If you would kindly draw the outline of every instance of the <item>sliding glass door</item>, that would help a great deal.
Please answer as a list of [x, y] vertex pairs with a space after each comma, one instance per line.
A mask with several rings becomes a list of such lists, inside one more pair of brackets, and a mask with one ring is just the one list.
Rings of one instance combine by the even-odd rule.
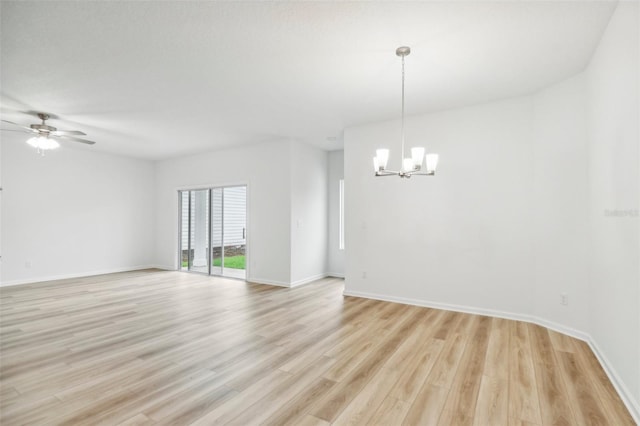
[[221, 275], [229, 277], [245, 279], [246, 275], [246, 186], [222, 187], [222, 205], [221, 209], [222, 213], [222, 245], [220, 265], [222, 269]]
[[223, 254], [224, 250], [223, 239], [223, 204], [224, 200], [223, 193], [223, 188], [212, 188], [212, 223], [211, 236], [213, 243], [212, 275], [223, 275]]
[[182, 228], [181, 233], [182, 237], [181, 248], [181, 269], [185, 270], [205, 273], [209, 273], [208, 261], [209, 255], [209, 224], [210, 190], [181, 191], [181, 207], [182, 215], [181, 222]]
[[235, 278], [246, 279], [246, 242], [247, 238], [246, 209], [246, 186], [234, 186], [232, 187], [218, 187], [207, 189], [180, 191], [180, 270], [194, 272], [198, 272]]

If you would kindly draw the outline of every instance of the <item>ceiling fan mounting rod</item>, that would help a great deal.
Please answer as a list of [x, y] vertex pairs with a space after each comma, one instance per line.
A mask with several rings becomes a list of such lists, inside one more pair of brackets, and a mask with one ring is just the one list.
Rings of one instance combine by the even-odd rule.
[[43, 134], [48, 134], [57, 130], [55, 127], [50, 126], [46, 125], [45, 121], [49, 119], [50, 117], [48, 114], [44, 113], [37, 113], [38, 117], [42, 120], [42, 124], [34, 124], [30, 125], [31, 128]]

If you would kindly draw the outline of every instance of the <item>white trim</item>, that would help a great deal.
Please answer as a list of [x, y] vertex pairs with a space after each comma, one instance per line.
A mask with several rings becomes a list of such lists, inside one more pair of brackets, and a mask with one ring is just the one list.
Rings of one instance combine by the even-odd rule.
[[345, 222], [344, 217], [345, 219], [345, 208], [344, 199], [345, 201], [344, 192], [344, 178], [339, 179], [339, 214], [339, 234], [338, 238], [339, 244], [338, 250], [342, 251], [345, 250], [345, 227], [344, 229]]
[[466, 313], [516, 320], [522, 321], [526, 321], [531, 317], [528, 315], [508, 312], [489, 309], [472, 307], [461, 305], [456, 305], [438, 302], [385, 295], [381, 294], [353, 291], [346, 290], [342, 293], [346, 296], [360, 297], [365, 298], [404, 304], [438, 309]]
[[167, 271], [180, 271], [171, 265], [160, 265], [159, 264], [151, 266], [151, 268], [159, 269]]
[[326, 273], [327, 277], [340, 278], [344, 279], [345, 277], [344, 273], [330, 272]]
[[502, 318], [527, 322], [539, 325], [584, 341], [590, 346], [611, 382], [637, 424], [640, 424], [640, 404], [634, 400], [633, 396], [595, 341], [590, 334], [535, 316], [502, 311], [436, 302], [371, 293], [354, 291], [349, 291], [345, 289], [343, 295], [384, 301], [451, 311]]
[[634, 400], [632, 395], [611, 364], [594, 340], [591, 337], [588, 342], [587, 342], [616, 390], [637, 424], [640, 425], [640, 402]]
[[290, 283], [286, 282], [259, 278], [248, 278], [247, 277], [246, 282], [250, 283], [261, 284], [272, 285], [282, 287], [291, 287]]
[[123, 272], [159, 268], [154, 265], [140, 265], [138, 266], [123, 267], [117, 268], [113, 268], [102, 270], [79, 273], [57, 275], [14, 280], [0, 283], [0, 287], [5, 287], [28, 284], [38, 284], [51, 281], [68, 279], [88, 277], [92, 276]]
[[329, 275], [326, 273], [322, 273], [316, 275], [305, 278], [292, 282], [291, 281], [290, 287], [296, 287], [319, 280], [320, 279], [325, 278]]
[[250, 283], [263, 284], [272, 285], [290, 288], [298, 287], [318, 280], [324, 278], [329, 277], [334, 275], [326, 273], [316, 275], [292, 282], [288, 282], [272, 280], [268, 279], [256, 278], [248, 278], [246, 281]]
[[175, 187], [175, 191], [180, 191], [199, 190], [215, 188], [224, 187], [249, 186], [249, 180], [229, 181], [225, 182], [202, 184], [188, 185], [184, 185]]

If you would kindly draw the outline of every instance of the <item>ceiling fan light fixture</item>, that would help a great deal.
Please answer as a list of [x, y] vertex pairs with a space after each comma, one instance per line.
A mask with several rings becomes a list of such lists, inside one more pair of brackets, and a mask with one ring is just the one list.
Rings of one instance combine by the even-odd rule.
[[60, 145], [58, 142], [52, 139], [45, 135], [39, 135], [31, 138], [26, 141], [27, 144], [37, 149], [40, 154], [44, 155], [44, 151], [58, 148]]
[[13, 131], [21, 131], [33, 135], [25, 143], [36, 149], [39, 154], [43, 155], [46, 150], [57, 149], [61, 145], [54, 138], [60, 138], [72, 142], [76, 142], [92, 145], [96, 142], [75, 137], [75, 135], [85, 136], [85, 133], [77, 130], [58, 130], [57, 128], [47, 125], [46, 122], [50, 116], [44, 113], [37, 113], [38, 117], [42, 120], [42, 124], [33, 124], [28, 127], [3, 119], [0, 122], [9, 124], [20, 128], [22, 130], [16, 130], [0, 128], [0, 130]]

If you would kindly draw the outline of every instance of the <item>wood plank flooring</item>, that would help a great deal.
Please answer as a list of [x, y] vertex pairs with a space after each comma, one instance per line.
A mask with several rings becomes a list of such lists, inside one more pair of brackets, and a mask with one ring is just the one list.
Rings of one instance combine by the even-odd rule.
[[635, 424], [587, 344], [533, 324], [343, 296], [343, 280], [325, 279], [293, 290], [185, 273], [147, 270], [0, 289], [0, 422], [3, 426], [25, 424], [91, 424], [130, 425], [164, 424], [299, 425], [356, 424], [401, 425], [631, 425]]

